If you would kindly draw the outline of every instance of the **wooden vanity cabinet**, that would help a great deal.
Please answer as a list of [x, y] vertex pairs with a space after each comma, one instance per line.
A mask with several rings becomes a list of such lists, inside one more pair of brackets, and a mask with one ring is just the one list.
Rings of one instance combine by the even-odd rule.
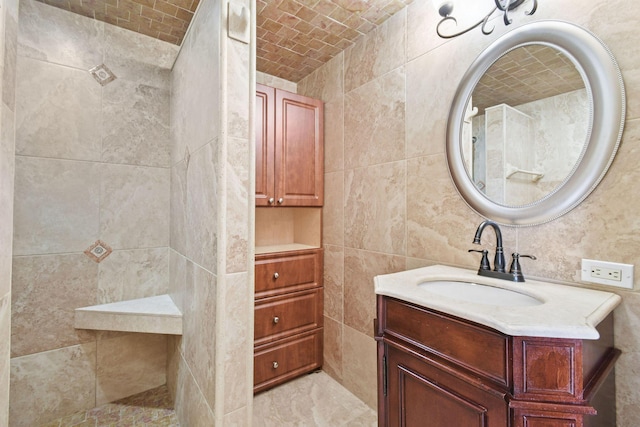
[[601, 338], [597, 340], [565, 339], [508, 336], [485, 326], [385, 296], [378, 296], [378, 317], [376, 323], [376, 339], [378, 343], [378, 389], [379, 426], [429, 427], [579, 427], [584, 426], [615, 427], [615, 392], [613, 366], [620, 352], [613, 348], [613, 321], [611, 315], [598, 326]]
[[266, 86], [257, 84], [256, 97], [255, 131], [256, 145], [256, 206], [323, 206], [323, 105], [322, 101]]
[[308, 372], [318, 369], [322, 366], [323, 336], [323, 323], [322, 248], [309, 250], [290, 251], [257, 255], [255, 265], [255, 307], [254, 330], [254, 393], [259, 392], [275, 386]]

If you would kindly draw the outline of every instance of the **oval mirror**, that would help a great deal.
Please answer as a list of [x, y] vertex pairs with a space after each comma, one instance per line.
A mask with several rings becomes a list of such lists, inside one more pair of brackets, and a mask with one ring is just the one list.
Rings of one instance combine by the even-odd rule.
[[455, 96], [448, 121], [446, 150], [448, 166], [455, 186], [469, 206], [483, 216], [503, 224], [519, 226], [540, 224], [559, 217], [579, 204], [599, 183], [614, 158], [621, 137], [625, 112], [624, 87], [619, 69], [611, 53], [601, 41], [589, 32], [572, 24], [556, 21], [541, 21], [525, 25], [499, 38], [475, 60], [463, 78]]

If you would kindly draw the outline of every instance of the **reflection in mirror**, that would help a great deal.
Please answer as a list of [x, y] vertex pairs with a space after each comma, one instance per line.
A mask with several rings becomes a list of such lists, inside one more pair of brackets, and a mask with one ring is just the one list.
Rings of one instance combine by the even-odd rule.
[[587, 142], [590, 126], [590, 100], [582, 76], [568, 57], [559, 50], [542, 44], [528, 44], [512, 50], [492, 64], [476, 85], [467, 106], [462, 131], [462, 153], [466, 170], [476, 187], [492, 201], [505, 206], [524, 206], [542, 199], [561, 185], [571, 174], [578, 162]]

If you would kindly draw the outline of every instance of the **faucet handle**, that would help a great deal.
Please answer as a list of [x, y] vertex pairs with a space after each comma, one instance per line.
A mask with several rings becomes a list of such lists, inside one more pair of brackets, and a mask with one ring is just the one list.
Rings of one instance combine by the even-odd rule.
[[510, 267], [509, 274], [511, 274], [518, 278], [521, 278], [521, 280], [517, 279], [515, 280], [524, 282], [524, 278], [522, 272], [521, 266], [520, 265], [519, 258], [524, 257], [534, 260], [538, 259], [532, 255], [522, 255], [518, 253], [512, 253], [512, 262]]
[[482, 256], [480, 264], [480, 270], [490, 270], [490, 266], [488, 258], [488, 250], [481, 250], [469, 249], [468, 252], [475, 252], [482, 253]]

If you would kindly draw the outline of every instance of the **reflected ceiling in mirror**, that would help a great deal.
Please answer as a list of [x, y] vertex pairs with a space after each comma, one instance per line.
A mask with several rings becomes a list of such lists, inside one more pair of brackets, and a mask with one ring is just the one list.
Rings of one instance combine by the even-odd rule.
[[[517, 226], [535, 225], [550, 221], [566, 213], [581, 203], [593, 190], [605, 175], [615, 156], [624, 127], [625, 107], [624, 86], [619, 68], [609, 49], [592, 33], [576, 25], [560, 21], [540, 21], [521, 26], [497, 39], [474, 60], [461, 80], [453, 100], [447, 126], [446, 158], [453, 184], [467, 204], [479, 214], [502, 224]], [[526, 199], [504, 200], [505, 188], [500, 188], [493, 194], [491, 188], [494, 180], [511, 185], [516, 183], [545, 190]], [[502, 142], [494, 149], [486, 146], [483, 151], [473, 147], [485, 136], [478, 133], [481, 128], [492, 138], [495, 132], [501, 132]], [[553, 124], [542, 127], [525, 123], [547, 117]], [[507, 116], [516, 124], [517, 133], [504, 131]], [[526, 152], [545, 138], [547, 139], [539, 153]], [[490, 86], [489, 80], [498, 81], [501, 86], [484, 91], [483, 86]], [[551, 100], [555, 109], [547, 110], [537, 105]], [[486, 117], [482, 125], [473, 123], [490, 114], [498, 117]], [[485, 171], [477, 171], [478, 164], [484, 165]], [[516, 142], [528, 140], [518, 147]], [[527, 193], [520, 188], [517, 195]], [[558, 82], [563, 88], [554, 88]]]
[[463, 150], [467, 171], [478, 189], [494, 202], [508, 206], [523, 206], [542, 199], [555, 190], [572, 172], [579, 159], [585, 144], [590, 124], [589, 119], [590, 103], [582, 76], [571, 60], [559, 50], [543, 44], [530, 44], [512, 50], [497, 60], [485, 73], [474, 88], [464, 129]]

